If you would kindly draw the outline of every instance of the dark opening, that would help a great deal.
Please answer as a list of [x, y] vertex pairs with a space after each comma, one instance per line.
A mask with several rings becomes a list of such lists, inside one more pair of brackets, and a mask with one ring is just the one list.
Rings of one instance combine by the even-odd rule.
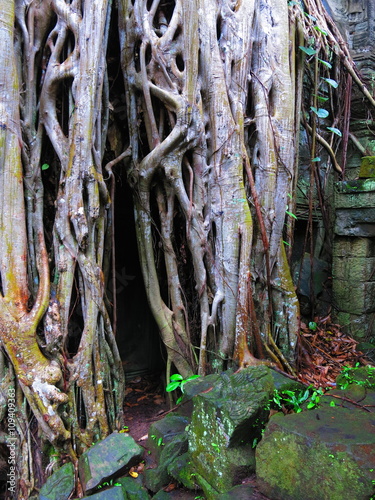
[[115, 215], [116, 280], [117, 312], [117, 331], [116, 338], [127, 379], [145, 375], [158, 374], [164, 369], [164, 357], [158, 329], [149, 307], [145, 290], [139, 259], [136, 237], [132, 194], [124, 176], [116, 176]]

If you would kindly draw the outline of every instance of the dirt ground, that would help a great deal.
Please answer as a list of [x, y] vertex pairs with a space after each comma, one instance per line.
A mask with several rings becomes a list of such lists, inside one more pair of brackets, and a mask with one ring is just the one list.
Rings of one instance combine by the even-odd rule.
[[[160, 378], [153, 376], [140, 376], [127, 381], [126, 388], [126, 395], [124, 408], [125, 418], [125, 423], [129, 429], [129, 433], [139, 445], [145, 448], [145, 455], [146, 467], [153, 467], [152, 457], [147, 454], [147, 440], [149, 427], [153, 422], [162, 418], [171, 410], [164, 389], [164, 384]], [[169, 494], [172, 500], [192, 500], [199, 497], [199, 492], [193, 492], [181, 487], [177, 484], [172, 482], [168, 486], [164, 488]], [[256, 485], [256, 477], [253, 475], [243, 481], [243, 483], [250, 484], [254, 487], [254, 493], [249, 500], [267, 500], [267, 498], [258, 491]]]

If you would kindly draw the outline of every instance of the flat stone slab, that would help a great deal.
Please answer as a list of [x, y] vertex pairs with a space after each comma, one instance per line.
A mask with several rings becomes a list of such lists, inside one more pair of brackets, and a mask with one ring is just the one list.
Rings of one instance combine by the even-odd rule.
[[39, 496], [39, 500], [65, 500], [69, 499], [74, 489], [75, 485], [75, 480], [74, 467], [72, 463], [66, 463], [51, 475], [47, 480], [45, 484], [41, 488]]
[[103, 440], [93, 446], [80, 457], [78, 466], [81, 483], [85, 494], [89, 494], [95, 491], [95, 489], [105, 481], [109, 482], [113, 478], [118, 477], [124, 474], [126, 470], [141, 461], [144, 449], [136, 443], [130, 435], [125, 433], [113, 433]]
[[[356, 500], [369, 499], [375, 492], [375, 413], [365, 411], [359, 408], [331, 407], [329, 403], [334, 399], [322, 397], [322, 407], [298, 414], [276, 414], [271, 418], [264, 435], [256, 450], [256, 469], [258, 484], [261, 491], [274, 500]], [[349, 394], [344, 391], [336, 391], [336, 394]]]
[[99, 492], [92, 495], [83, 497], [84, 499], [88, 498], [92, 500], [128, 500], [128, 498], [121, 487], [115, 486]]

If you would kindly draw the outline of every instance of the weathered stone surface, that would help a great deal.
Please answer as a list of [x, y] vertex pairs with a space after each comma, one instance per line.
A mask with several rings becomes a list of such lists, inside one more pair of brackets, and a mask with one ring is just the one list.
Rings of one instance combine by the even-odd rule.
[[375, 313], [363, 314], [353, 314], [349, 312], [341, 311], [336, 314], [335, 319], [337, 323], [341, 325], [346, 334], [347, 334], [359, 341], [370, 341], [375, 342], [375, 333], [374, 329], [371, 325], [375, 325]]
[[334, 296], [342, 311], [349, 312], [352, 314], [360, 315], [366, 313], [370, 313], [375, 311], [375, 282], [354, 282], [351, 280], [342, 280], [336, 279], [334, 287]]
[[256, 468], [258, 484], [262, 492], [274, 500], [338, 500], [369, 499], [375, 492], [375, 415], [364, 411], [331, 406], [323, 404], [320, 408], [302, 413], [286, 415], [278, 414], [272, 417], [263, 437], [256, 450]]
[[175, 415], [167, 415], [166, 417], [153, 423], [150, 427], [148, 434], [148, 448], [151, 452], [155, 460], [159, 460], [165, 445], [169, 443], [177, 436], [185, 432], [185, 429], [189, 423], [189, 419], [187, 417]]
[[265, 409], [274, 390], [274, 381], [269, 369], [264, 366], [246, 368], [238, 373], [221, 374], [214, 387], [208, 391], [194, 396], [194, 409], [189, 430], [189, 450], [197, 475], [197, 481], [204, 490], [204, 485], [199, 482], [198, 477], [204, 478], [206, 482], [219, 492], [224, 492], [240, 482], [242, 478], [254, 470], [254, 451], [252, 447], [254, 440], [258, 439], [268, 416], [268, 410]]
[[333, 256], [349, 258], [350, 257], [375, 257], [375, 239], [360, 238], [342, 237], [338, 237], [334, 239], [333, 246]]
[[85, 495], [91, 493], [102, 483], [122, 474], [128, 468], [138, 463], [142, 458], [144, 449], [136, 443], [132, 437], [125, 433], [113, 433], [102, 441], [94, 445], [81, 456], [79, 460], [79, 475]]
[[253, 498], [257, 498], [255, 497], [254, 496], [254, 489], [252, 486], [244, 484], [245, 485], [240, 485], [236, 486], [227, 492], [222, 494], [218, 495], [217, 500], [233, 500], [231, 499], [240, 500], [250, 500]]
[[150, 497], [145, 487], [143, 487], [141, 483], [134, 479], [129, 477], [123, 477], [115, 480], [116, 484], [121, 484], [123, 492], [127, 500], [148, 500]]
[[84, 499], [88, 498], [92, 500], [127, 500], [127, 498], [124, 493], [122, 488], [118, 486], [114, 486], [105, 490], [99, 491], [99, 492], [92, 495], [83, 497]]
[[198, 485], [195, 479], [196, 474], [195, 471], [190, 454], [187, 452], [173, 459], [168, 467], [168, 472], [170, 476], [184, 486], [190, 489], [198, 489]]
[[337, 257], [334, 262], [333, 271], [333, 278], [336, 279], [359, 282], [370, 281], [375, 281], [375, 275], [374, 271], [375, 267], [375, 257]]
[[65, 500], [69, 499], [74, 489], [75, 485], [74, 467], [72, 463], [66, 463], [50, 476], [42, 487], [40, 491], [40, 500]]
[[280, 373], [274, 370], [270, 370], [273, 379], [274, 385], [274, 389], [281, 393], [287, 390], [296, 392], [301, 391], [306, 389], [305, 385]]
[[184, 432], [177, 435], [174, 435], [168, 443], [161, 447], [162, 449], [158, 462], [158, 466], [153, 469], [146, 469], [144, 476], [145, 486], [151, 491], [156, 492], [169, 483], [170, 479], [170, 476], [168, 472], [168, 467], [175, 458], [187, 452], [188, 442], [186, 433]]
[[361, 179], [354, 181], [344, 181], [336, 183], [335, 188], [335, 206], [336, 210], [335, 217], [335, 234], [344, 236], [371, 237], [375, 236], [375, 198], [374, 194], [375, 188], [375, 179]]
[[375, 156], [367, 156], [362, 158], [359, 175], [360, 178], [375, 178]]

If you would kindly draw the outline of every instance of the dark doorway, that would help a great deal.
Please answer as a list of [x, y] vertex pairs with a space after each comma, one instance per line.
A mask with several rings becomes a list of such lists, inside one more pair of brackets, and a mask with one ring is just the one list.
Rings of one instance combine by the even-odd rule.
[[126, 378], [130, 379], [135, 377], [160, 373], [164, 369], [163, 351], [157, 326], [151, 313], [147, 299], [139, 260], [135, 229], [132, 194], [123, 175], [116, 175], [115, 216], [116, 281], [117, 311], [117, 332], [116, 337], [125, 372]]

